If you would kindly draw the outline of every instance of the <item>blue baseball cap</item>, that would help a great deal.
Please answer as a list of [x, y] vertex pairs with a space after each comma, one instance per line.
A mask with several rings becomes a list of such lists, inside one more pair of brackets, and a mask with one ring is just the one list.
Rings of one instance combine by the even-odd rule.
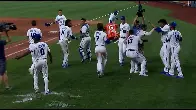
[[34, 38], [32, 39], [41, 40], [41, 35], [39, 34], [35, 34], [32, 36]]
[[177, 26], [177, 23], [175, 22], [173, 22], [169, 24], [170, 26], [175, 27]]
[[121, 20], [125, 20], [125, 16], [121, 16], [120, 18]]

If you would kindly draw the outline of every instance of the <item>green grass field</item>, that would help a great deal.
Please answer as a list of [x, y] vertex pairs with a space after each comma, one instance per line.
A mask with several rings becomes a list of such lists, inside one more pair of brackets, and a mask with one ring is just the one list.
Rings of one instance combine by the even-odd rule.
[[[34, 93], [33, 86], [33, 77], [27, 72], [31, 64], [31, 55], [19, 61], [15, 60], [8, 60], [8, 72], [10, 83], [14, 88], [10, 91], [2, 91], [0, 94], [1, 103], [0, 104], [1, 108], [195, 108], [196, 106], [196, 68], [196, 59], [193, 58], [196, 54], [193, 47], [195, 46], [196, 36], [194, 38], [196, 26], [167, 16], [171, 12], [168, 10], [164, 10], [143, 5], [146, 10], [145, 15], [146, 19], [156, 24], [161, 17], [171, 21], [175, 20], [179, 24], [179, 29], [183, 35], [183, 42], [181, 48], [180, 59], [185, 79], [176, 79], [159, 74], [163, 67], [159, 54], [160, 46], [161, 48], [160, 36], [156, 33], [149, 37], [149, 41], [145, 46], [145, 55], [148, 61], [149, 77], [141, 77], [137, 74], [134, 74], [131, 80], [128, 80], [129, 76], [129, 59], [126, 59], [126, 64], [122, 67], [119, 66], [118, 59], [118, 48], [117, 44], [111, 44], [107, 46], [108, 56], [108, 61], [105, 72], [105, 77], [98, 79], [96, 72], [96, 58], [93, 53], [93, 61], [90, 63], [81, 64], [78, 49], [79, 41], [73, 41], [70, 45], [70, 52], [69, 61], [70, 67], [66, 69], [61, 68], [62, 56], [60, 46], [56, 44], [51, 44], [50, 47], [53, 54], [54, 63], [49, 65], [49, 73], [50, 81], [49, 86], [50, 90], [60, 93], [63, 96], [57, 95], [51, 95], [45, 96], [41, 95], [37, 96], [32, 101], [21, 103], [11, 103], [14, 101], [23, 99], [24, 97], [18, 95]], [[73, 19], [79, 19], [83, 17], [90, 19], [104, 15], [117, 9], [118, 10], [135, 5], [135, 3], [129, 2], [115, 2], [117, 1], [109, 2], [83, 2], [85, 1], [69, 2], [15, 2], [0, 2], [0, 16], [5, 17], [53, 18], [55, 18], [58, 9], [61, 8], [66, 17]], [[132, 23], [134, 17], [137, 10], [137, 7], [120, 12], [119, 14], [127, 16], [128, 23]], [[40, 76], [40, 87], [43, 91], [43, 81], [41, 73]], [[105, 22], [108, 22], [108, 16], [98, 20]], [[95, 27], [91, 27], [91, 37], [94, 33]], [[92, 43], [92, 51], [94, 54], [94, 40]], [[58, 101], [62, 105], [57, 105]], [[6, 14], [3, 10], [7, 10]]]

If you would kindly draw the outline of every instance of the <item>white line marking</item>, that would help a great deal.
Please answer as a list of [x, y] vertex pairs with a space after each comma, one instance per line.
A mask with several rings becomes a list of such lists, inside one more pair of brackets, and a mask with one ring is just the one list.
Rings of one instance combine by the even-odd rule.
[[[19, 51], [12, 53], [6, 56], [7, 57], [8, 57], [15, 54], [23, 51], [29, 49], [27, 48], [25, 49], [23, 49]], [[139, 5], [134, 5], [129, 8], [122, 9], [117, 12], [130, 9], [135, 7]], [[53, 38], [49, 40], [45, 41], [46, 42], [52, 41], [53, 40], [57, 38], [58, 37], [54, 38]], [[95, 19], [93, 19], [89, 21], [93, 21], [99, 18], [93, 18]], [[104, 16], [109, 16], [111, 14], [107, 14]], [[76, 25], [74, 26], [79, 26], [80, 24]], [[144, 2], [146, 3], [142, 3], [145, 4], [149, 2]], [[102, 17], [98, 17], [100, 18]], [[19, 43], [18, 45], [20, 45]], [[21, 43], [21, 45], [22, 45], [22, 44]]]

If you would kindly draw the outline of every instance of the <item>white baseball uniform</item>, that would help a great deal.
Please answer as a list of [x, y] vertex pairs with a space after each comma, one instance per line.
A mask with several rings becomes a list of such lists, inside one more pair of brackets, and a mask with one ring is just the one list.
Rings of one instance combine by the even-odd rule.
[[124, 43], [123, 43], [126, 37], [128, 37], [128, 33], [130, 29], [130, 25], [128, 23], [122, 24], [121, 22], [120, 27], [120, 37], [118, 42], [119, 52], [119, 63], [123, 63], [124, 59], [124, 55], [126, 47]]
[[74, 35], [73, 34], [71, 28], [67, 26], [62, 25], [60, 29], [60, 34], [59, 43], [61, 47], [63, 54], [64, 58], [63, 56], [63, 61], [62, 65], [68, 65], [68, 58], [69, 54], [68, 45], [68, 41], [70, 40], [70, 36]]
[[149, 76], [145, 74], [147, 73], [145, 73], [146, 68], [145, 70], [146, 64], [146, 58], [142, 55], [144, 54], [141, 54], [138, 50], [138, 44], [141, 40], [140, 36], [131, 35], [127, 38], [126, 38], [124, 43], [126, 44], [126, 56], [130, 58], [131, 58], [132, 62], [131, 63], [131, 66], [130, 73], [133, 73], [134, 71], [133, 69], [135, 65], [133, 64], [132, 63], [133, 62], [140, 63], [141, 63], [141, 71], [139, 75], [144, 76]]
[[170, 64], [169, 66], [169, 61], [170, 47], [169, 42], [167, 40], [168, 33], [170, 30], [170, 26], [168, 25], [166, 25], [162, 28], [160, 29], [164, 32], [161, 33], [161, 40], [163, 44], [160, 51], [160, 56], [165, 67], [164, 66], [164, 71], [167, 72], [169, 72]]
[[[105, 32], [101, 31], [95, 31], [94, 35], [95, 41], [95, 53], [97, 53], [97, 62], [98, 60], [97, 65], [97, 71], [101, 73], [103, 73], [103, 71], [105, 67], [107, 61], [107, 53], [105, 45], [105, 41], [107, 40], [107, 34]], [[106, 56], [102, 56], [102, 55], [98, 53], [105, 53], [106, 55]]]
[[33, 56], [35, 60], [34, 63], [34, 88], [35, 90], [39, 90], [38, 83], [38, 75], [41, 70], [43, 74], [43, 77], [45, 85], [45, 93], [48, 93], [49, 92], [48, 85], [48, 67], [47, 60], [48, 50], [50, 53], [50, 50], [47, 44], [43, 42], [37, 42], [39, 43], [31, 44], [29, 46], [29, 50], [30, 50], [32, 54], [32, 58]]
[[176, 66], [178, 72], [178, 76], [183, 76], [180, 64], [179, 57], [179, 52], [181, 48], [180, 47], [180, 43], [179, 39], [183, 37], [182, 36], [180, 32], [176, 30], [171, 30], [168, 34], [168, 40], [170, 41], [169, 44], [170, 42], [171, 54], [172, 54], [171, 57], [171, 67], [169, 71], [170, 76], [171, 75], [174, 75], [174, 70]]
[[[42, 33], [41, 30], [35, 27], [34, 28], [30, 28], [27, 32], [27, 36], [29, 40], [29, 44], [33, 44], [34, 42], [33, 37], [32, 39], [33, 35], [38, 34], [40, 34], [42, 37]], [[34, 64], [34, 59], [32, 56], [32, 64], [30, 68], [29, 67], [29, 71], [32, 75], [33, 73], [33, 68], [34, 70], [33, 62]]]
[[111, 20], [113, 24], [114, 22], [115, 24], [115, 21], [117, 17], [118, 16], [113, 14], [115, 13], [111, 13], [109, 19], [109, 24]]
[[[82, 59], [82, 60], [87, 59], [91, 59], [91, 55], [92, 57], [91, 52], [91, 41], [90, 32], [89, 28], [90, 28], [88, 24], [84, 24], [83, 27], [82, 25], [80, 31], [81, 35], [81, 39], [82, 37], [79, 48], [80, 55]], [[84, 49], [86, 49], [86, 53], [85, 55]]]

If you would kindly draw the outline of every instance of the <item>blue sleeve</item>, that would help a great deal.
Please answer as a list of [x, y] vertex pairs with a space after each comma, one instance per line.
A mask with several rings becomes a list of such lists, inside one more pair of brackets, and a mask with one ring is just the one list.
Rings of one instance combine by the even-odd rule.
[[155, 31], [159, 33], [162, 32], [163, 32], [160, 27], [157, 27], [156, 29], [155, 27]]
[[106, 44], [110, 44], [111, 43], [109, 39], [108, 38], [105, 42]]

